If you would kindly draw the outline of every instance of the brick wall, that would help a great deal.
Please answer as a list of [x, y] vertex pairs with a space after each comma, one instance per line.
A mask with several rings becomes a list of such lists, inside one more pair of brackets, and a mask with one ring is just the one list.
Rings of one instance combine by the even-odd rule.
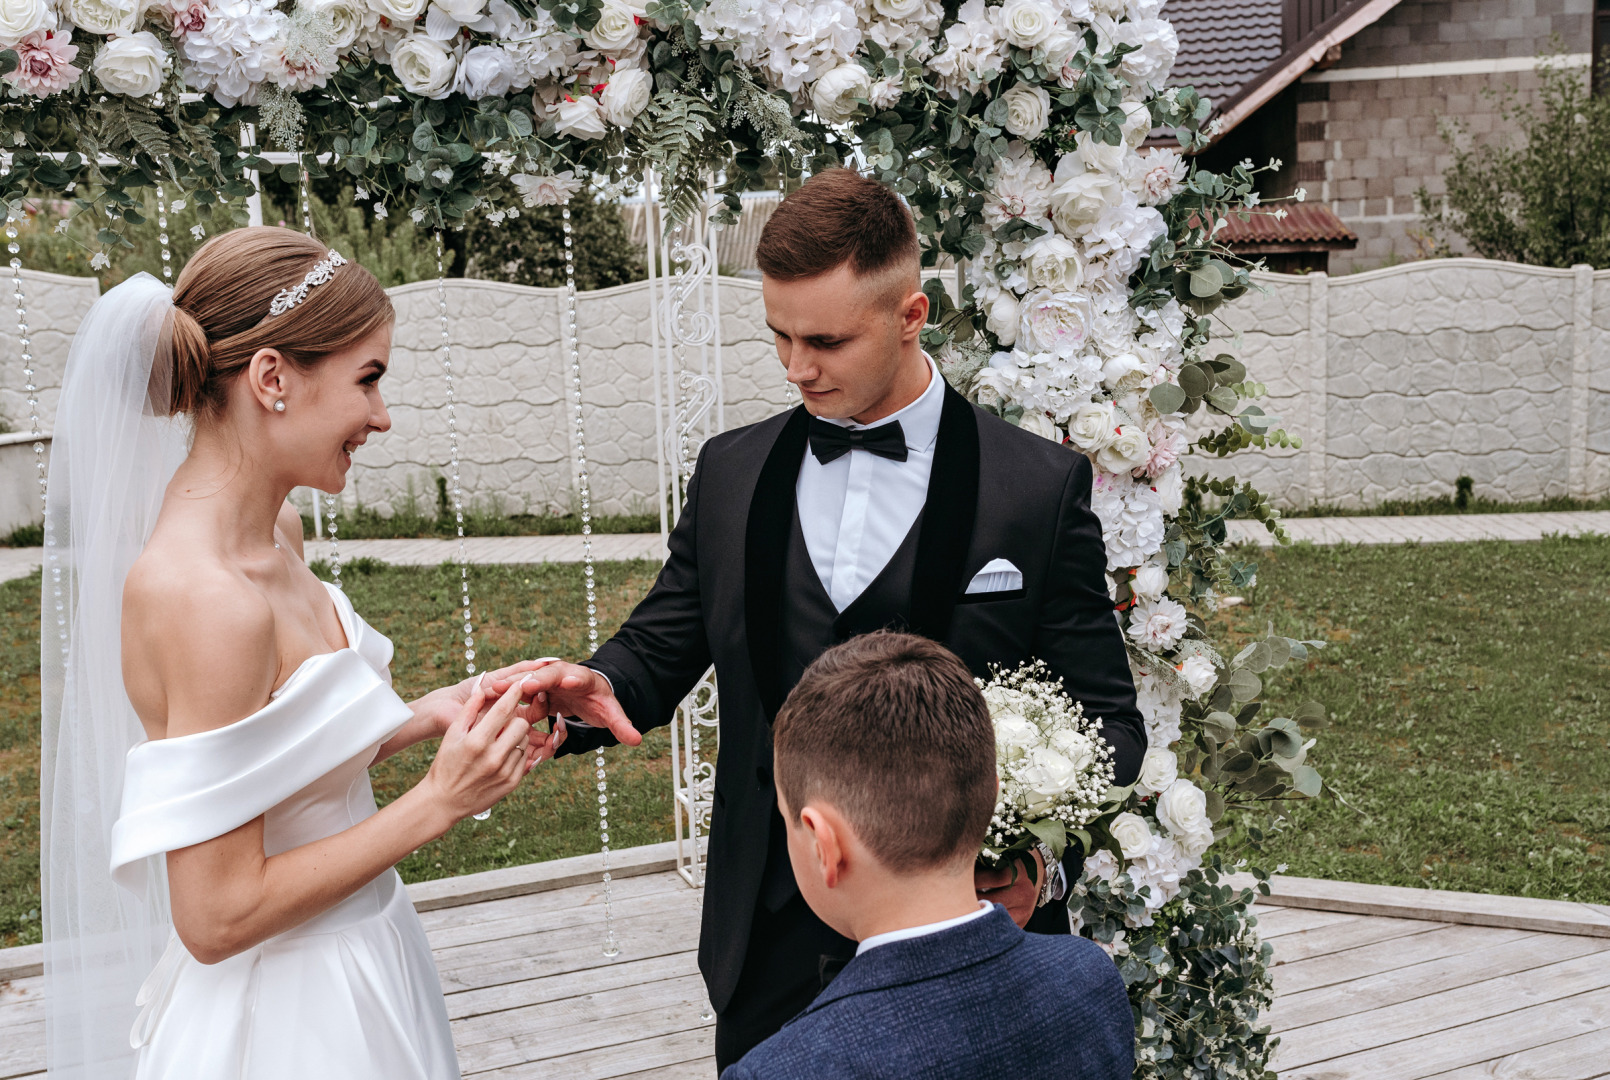
[[[1429, 249], [1414, 194], [1423, 185], [1434, 199], [1443, 193], [1442, 172], [1452, 164], [1452, 156], [1438, 129], [1441, 117], [1457, 117], [1477, 140], [1506, 135], [1499, 95], [1512, 87], [1523, 100], [1535, 100], [1540, 81], [1535, 70], [1448, 73], [1437, 68], [1393, 78], [1348, 76], [1360, 69], [1415, 65], [1472, 66], [1551, 53], [1584, 54], [1589, 51], [1591, 0], [1408, 0], [1344, 44], [1339, 62], [1324, 72], [1310, 72], [1297, 87], [1297, 178], [1311, 196], [1325, 200], [1360, 237], [1356, 250], [1331, 254], [1330, 269], [1333, 274], [1373, 268], [1423, 255]], [[1463, 246], [1455, 239], [1454, 253], [1463, 253]]]

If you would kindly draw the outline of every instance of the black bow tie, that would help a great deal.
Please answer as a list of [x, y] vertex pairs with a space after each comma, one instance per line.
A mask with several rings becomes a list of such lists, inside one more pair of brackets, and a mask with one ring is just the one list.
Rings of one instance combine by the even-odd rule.
[[907, 447], [900, 422], [894, 421], [869, 429], [850, 430], [814, 416], [810, 421], [809, 438], [812, 453], [824, 465], [853, 450], [860, 449], [892, 460], [903, 461], [907, 460]]

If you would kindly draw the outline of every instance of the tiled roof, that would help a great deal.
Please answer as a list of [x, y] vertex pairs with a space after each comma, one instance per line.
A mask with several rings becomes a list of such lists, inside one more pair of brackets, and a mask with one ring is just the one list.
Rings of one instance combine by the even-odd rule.
[[1228, 225], [1218, 233], [1216, 239], [1233, 247], [1244, 249], [1254, 245], [1316, 243], [1353, 245], [1358, 238], [1335, 214], [1329, 207], [1321, 203], [1298, 203], [1282, 202], [1281, 206], [1288, 214], [1278, 221], [1272, 211], [1253, 212], [1248, 221], [1242, 221], [1234, 215], [1230, 216]]
[[1162, 15], [1171, 22], [1179, 40], [1179, 49], [1169, 83], [1178, 86], [1192, 86], [1219, 106], [1266, 70], [1282, 55], [1282, 0], [1168, 0]]

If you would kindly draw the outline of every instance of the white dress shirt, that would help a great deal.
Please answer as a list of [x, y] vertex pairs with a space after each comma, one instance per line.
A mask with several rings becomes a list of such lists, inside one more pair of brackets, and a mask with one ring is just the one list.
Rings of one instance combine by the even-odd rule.
[[859, 943], [856, 953], [857, 956], [873, 948], [897, 941], [910, 939], [937, 933], [982, 917], [989, 913], [994, 906], [990, 901], [979, 900], [979, 908], [964, 915], [934, 923], [891, 931], [866, 938]]
[[925, 355], [931, 373], [927, 386], [917, 399], [895, 413], [867, 426], [846, 418], [826, 421], [851, 430], [867, 430], [898, 420], [908, 448], [906, 461], [897, 461], [862, 450], [852, 450], [824, 465], [807, 450], [796, 482], [796, 499], [802, 531], [814, 568], [838, 612], [848, 607], [883, 569], [907, 535], [925, 504], [942, 410], [944, 383], [933, 361]]

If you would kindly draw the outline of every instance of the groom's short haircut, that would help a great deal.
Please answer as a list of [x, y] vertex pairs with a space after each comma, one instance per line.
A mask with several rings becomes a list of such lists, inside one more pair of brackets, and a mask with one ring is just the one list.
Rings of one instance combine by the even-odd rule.
[[921, 251], [911, 213], [898, 195], [885, 185], [845, 168], [833, 168], [814, 174], [801, 187], [785, 197], [764, 226], [756, 250], [756, 263], [764, 275], [784, 282], [816, 277], [847, 263], [858, 277], [885, 276], [898, 279], [902, 298], [919, 287]]
[[975, 859], [997, 803], [994, 729], [986, 703], [969, 670], [955, 654], [931, 639], [902, 633], [880, 632], [856, 637], [825, 652], [809, 667], [781, 709], [773, 727], [775, 783], [796, 823], [802, 808], [816, 798], [829, 803], [845, 816], [869, 851], [886, 868], [903, 874]]

